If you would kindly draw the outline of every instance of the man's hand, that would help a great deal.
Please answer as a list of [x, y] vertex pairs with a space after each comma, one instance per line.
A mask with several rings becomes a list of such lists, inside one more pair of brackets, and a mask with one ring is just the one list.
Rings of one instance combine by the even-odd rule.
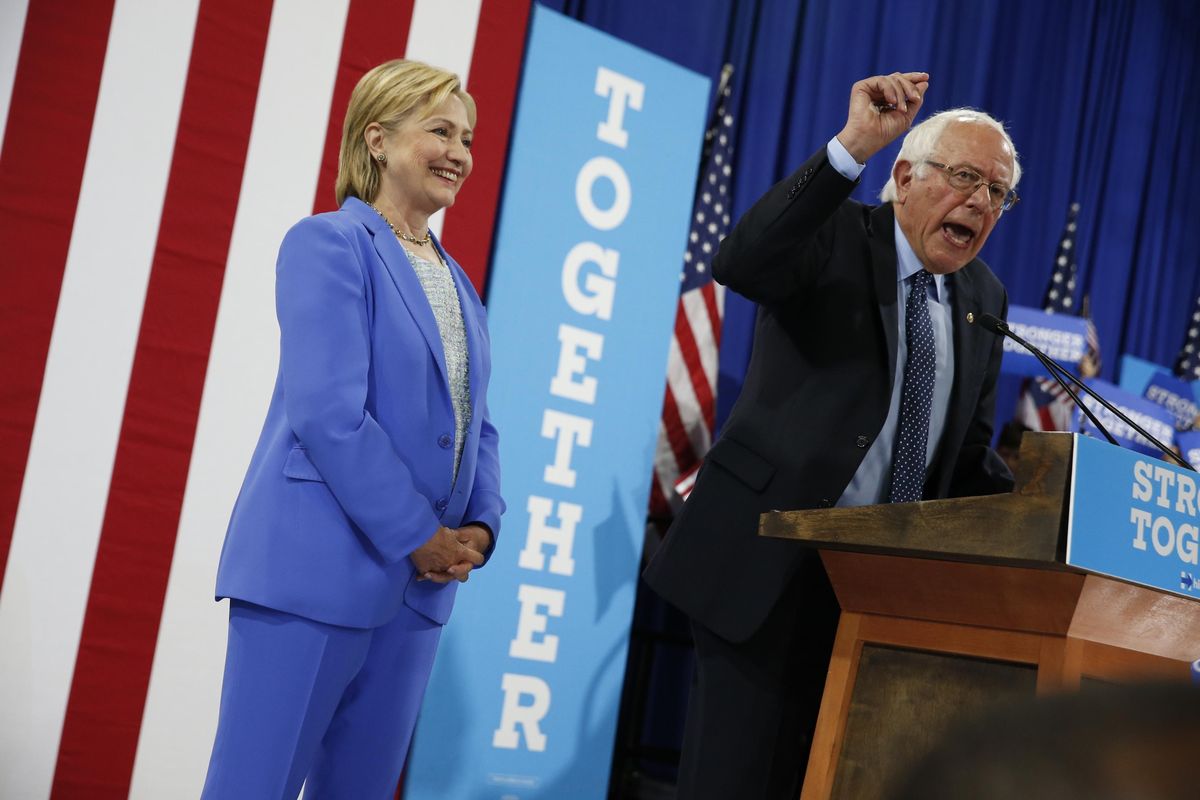
[[[427, 542], [410, 554], [409, 558], [422, 578], [439, 583], [447, 583], [452, 580], [465, 581], [471, 569], [482, 564], [484, 560], [482, 549], [475, 549], [473, 535], [461, 533], [469, 528], [476, 528], [480, 526], [469, 526], [463, 529], [452, 529], [445, 527], [440, 527]], [[490, 544], [490, 538], [485, 531], [486, 541]]]
[[851, 90], [848, 117], [844, 128], [837, 135], [838, 140], [858, 163], [864, 163], [872, 156], [910, 128], [923, 102], [923, 97], [929, 86], [929, 74], [922, 72], [895, 73], [889, 75], [868, 77], [854, 84]]

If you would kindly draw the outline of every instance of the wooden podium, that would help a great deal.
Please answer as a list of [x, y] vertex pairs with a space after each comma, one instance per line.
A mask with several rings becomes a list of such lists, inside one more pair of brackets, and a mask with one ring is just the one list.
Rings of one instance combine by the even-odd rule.
[[1023, 438], [1015, 489], [1009, 494], [893, 505], [767, 513], [761, 517], [760, 535], [797, 539], [818, 547], [842, 610], [801, 798], [880, 798], [888, 781], [926, 751], [951, 721], [964, 712], [1011, 697], [1079, 689], [1082, 684], [1151, 678], [1188, 679], [1191, 661], [1200, 657], [1200, 602], [1070, 568], [1063, 564], [1073, 437], [1063, 433], [1027, 433]]

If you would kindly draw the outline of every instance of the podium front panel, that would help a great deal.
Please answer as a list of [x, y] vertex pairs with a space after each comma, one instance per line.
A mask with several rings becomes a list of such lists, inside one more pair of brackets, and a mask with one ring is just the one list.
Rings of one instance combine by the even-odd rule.
[[831, 798], [842, 800], [870, 800], [887, 797], [894, 781], [902, 777], [907, 769], [936, 744], [948, 725], [963, 716], [1009, 698], [1030, 698], [1036, 693], [1037, 671], [1033, 665], [867, 644], [862, 647]]

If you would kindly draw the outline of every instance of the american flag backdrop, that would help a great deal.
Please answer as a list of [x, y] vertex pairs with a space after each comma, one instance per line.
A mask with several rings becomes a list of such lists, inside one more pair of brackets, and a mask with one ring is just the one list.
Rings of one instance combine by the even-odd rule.
[[[1044, 376], [1026, 380], [1018, 404], [1016, 418], [1030, 429], [1038, 431], [1065, 431], [1073, 428], [1075, 405], [1071, 398], [1052, 377]], [[1068, 216], [1055, 257], [1054, 266], [1043, 301], [1045, 312], [1076, 315], [1082, 312], [1076, 304], [1075, 296], [1078, 274], [1075, 247], [1079, 203], [1073, 202], [1069, 208]], [[1096, 329], [1091, 320], [1087, 318], [1084, 377], [1092, 377], [1100, 370], [1100, 347]]]
[[1200, 380], [1200, 297], [1199, 297], [1187, 323], [1184, 340], [1174, 366], [1174, 371], [1177, 376], [1190, 381]]
[[732, 67], [725, 65], [716, 95], [716, 107], [706, 135], [687, 249], [684, 254], [676, 321], [668, 356], [667, 381], [655, 460], [650, 505], [652, 517], [668, 518], [688, 496], [702, 460], [712, 442], [715, 424], [717, 374], [725, 289], [712, 279], [711, 265], [718, 246], [731, 227], [732, 143], [733, 119], [730, 102]]
[[531, 0], [4, 0], [0, 13], [0, 798], [173, 798], [199, 795], [215, 725], [226, 632], [226, 608], [212, 601], [215, 570], [226, 522], [263, 419], [276, 370], [278, 339], [273, 296], [275, 254], [284, 232], [302, 216], [334, 208], [333, 185], [343, 115], [350, 91], [366, 68], [402, 55], [428, 61], [463, 75], [479, 106], [474, 172], [457, 205], [439, 221], [447, 245], [481, 289], [484, 283]]

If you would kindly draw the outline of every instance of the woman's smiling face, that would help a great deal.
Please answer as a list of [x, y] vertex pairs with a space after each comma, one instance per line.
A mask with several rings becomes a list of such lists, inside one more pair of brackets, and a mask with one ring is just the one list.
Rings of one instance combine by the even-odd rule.
[[430, 214], [452, 205], [461, 186], [470, 174], [473, 164], [471, 153], [472, 132], [466, 107], [459, 97], [451, 95], [424, 117], [404, 119], [396, 130], [384, 138], [382, 149], [388, 159], [381, 173], [381, 191], [385, 196], [403, 198], [404, 204]]

